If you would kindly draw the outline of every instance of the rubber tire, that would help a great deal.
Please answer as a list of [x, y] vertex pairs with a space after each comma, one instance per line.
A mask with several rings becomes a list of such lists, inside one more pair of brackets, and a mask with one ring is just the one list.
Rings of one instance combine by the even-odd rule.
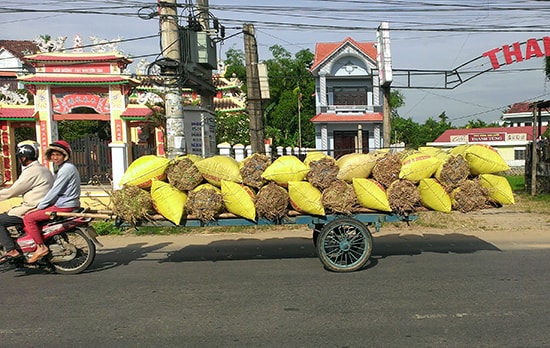
[[[84, 232], [79, 229], [74, 229], [63, 233], [66, 240], [73, 243], [77, 241], [79, 242], [75, 245], [77, 248], [77, 255], [74, 260], [54, 263], [53, 264], [56, 273], [68, 275], [71, 274], [77, 274], [82, 272], [88, 268], [94, 261], [96, 253], [96, 248], [94, 243]], [[83, 249], [87, 249], [87, 253], [83, 253]], [[80, 247], [84, 245], [84, 248]]]
[[373, 241], [372, 236], [367, 226], [359, 220], [348, 217], [342, 217], [334, 220], [326, 224], [320, 232], [316, 245], [319, 259], [328, 270], [336, 272], [352, 272], [363, 268], [369, 260], [372, 250]]

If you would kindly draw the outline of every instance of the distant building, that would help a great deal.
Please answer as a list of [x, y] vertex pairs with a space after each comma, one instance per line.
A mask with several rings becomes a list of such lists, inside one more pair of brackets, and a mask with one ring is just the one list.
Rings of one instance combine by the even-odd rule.
[[24, 56], [34, 54], [39, 52], [39, 48], [37, 44], [32, 41], [24, 40], [0, 40], [0, 86], [8, 85], [10, 90], [15, 90], [24, 88], [23, 84], [17, 81], [17, 76], [23, 72], [34, 73], [35, 71], [34, 67], [26, 61]]
[[[502, 114], [502, 124], [508, 126], [512, 127], [525, 126], [531, 126], [533, 123], [533, 109], [532, 102], [521, 102], [519, 103], [514, 103], [510, 108], [510, 109]], [[546, 126], [548, 125], [550, 118], [550, 111], [543, 109], [540, 114], [540, 119], [541, 120], [537, 119], [537, 125]], [[538, 118], [538, 110], [536, 113]]]
[[379, 81], [377, 71], [377, 50], [374, 42], [358, 42], [348, 37], [343, 42], [317, 43], [315, 49], [314, 62], [310, 70], [316, 80], [316, 114], [310, 121], [315, 124], [316, 137], [316, 149], [323, 150], [334, 157], [338, 157], [346, 153], [359, 152], [365, 153], [383, 146], [382, 134], [383, 119]]
[[[533, 139], [533, 126], [519, 126], [517, 127], [503, 127], [483, 128], [461, 129], [450, 129], [446, 131], [433, 142], [425, 144], [428, 146], [432, 146], [444, 149], [450, 149], [463, 144], [484, 144], [489, 145], [496, 149], [510, 167], [521, 167], [525, 165], [526, 147]], [[547, 125], [541, 127], [541, 134], [546, 131]]]

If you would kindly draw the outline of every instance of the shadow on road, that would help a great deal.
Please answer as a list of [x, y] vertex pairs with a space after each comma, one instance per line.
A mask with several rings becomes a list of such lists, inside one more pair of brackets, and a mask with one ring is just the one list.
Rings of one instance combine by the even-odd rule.
[[[285, 238], [283, 239], [269, 239], [265, 240], [251, 239], [227, 240], [216, 241], [205, 245], [190, 245], [180, 250], [169, 253], [167, 258], [160, 262], [205, 261], [263, 259], [310, 258], [317, 258], [317, 253], [311, 238]], [[424, 236], [412, 235], [387, 235], [374, 238], [372, 256], [379, 258], [395, 255], [416, 255], [425, 252], [450, 253], [471, 253], [483, 250], [500, 251], [497, 247], [476, 237], [458, 234], [442, 235], [435, 235], [425, 234]]]

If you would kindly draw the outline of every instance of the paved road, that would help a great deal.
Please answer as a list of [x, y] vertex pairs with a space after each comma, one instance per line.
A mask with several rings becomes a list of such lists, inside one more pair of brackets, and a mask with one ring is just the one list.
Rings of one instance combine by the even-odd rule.
[[531, 243], [537, 236], [522, 241], [486, 240], [478, 236], [454, 235], [417, 235], [381, 234], [376, 237], [372, 260], [365, 270], [348, 274], [333, 273], [324, 270], [315, 253], [308, 230], [249, 235], [142, 237], [102, 237], [105, 244], [89, 272], [75, 276], [46, 275], [33, 272], [6, 271], [0, 274], [2, 285], [2, 322], [0, 326], [0, 346], [5, 347], [249, 347], [363, 347], [367, 346], [408, 347], [550, 347], [550, 333], [547, 328], [550, 307], [548, 301], [550, 254], [548, 248]]

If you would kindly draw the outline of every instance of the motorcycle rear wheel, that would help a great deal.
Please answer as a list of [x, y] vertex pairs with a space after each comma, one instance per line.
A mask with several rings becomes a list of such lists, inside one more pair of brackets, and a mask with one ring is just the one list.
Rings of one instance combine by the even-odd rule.
[[66, 243], [72, 244], [76, 249], [76, 254], [74, 258], [69, 261], [52, 262], [57, 274], [77, 274], [82, 272], [90, 266], [94, 260], [96, 252], [95, 244], [93, 242], [84, 232], [79, 229], [73, 229], [62, 234], [62, 237]]

